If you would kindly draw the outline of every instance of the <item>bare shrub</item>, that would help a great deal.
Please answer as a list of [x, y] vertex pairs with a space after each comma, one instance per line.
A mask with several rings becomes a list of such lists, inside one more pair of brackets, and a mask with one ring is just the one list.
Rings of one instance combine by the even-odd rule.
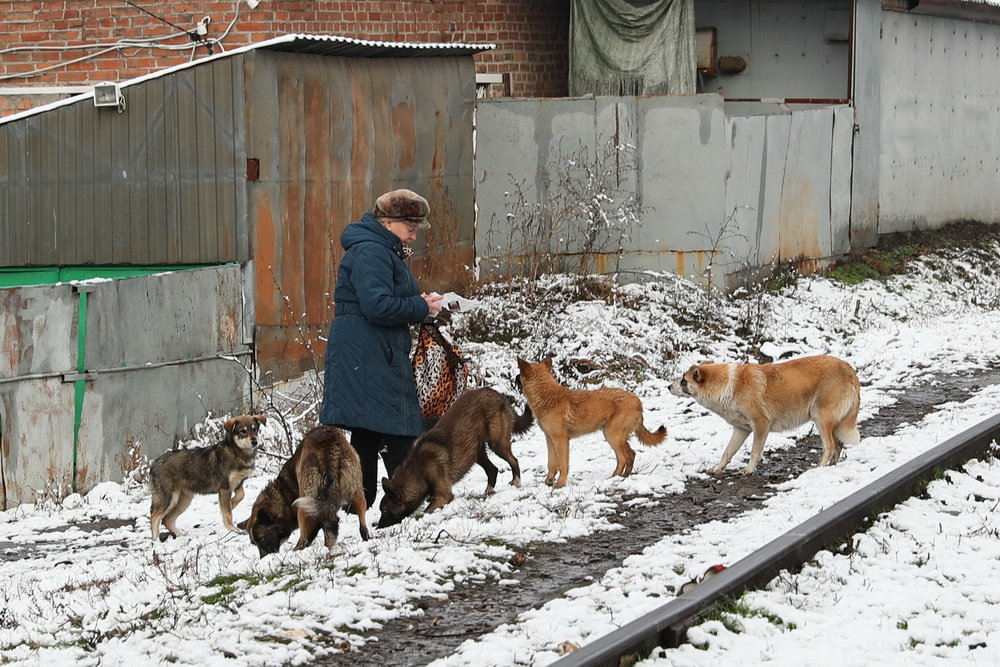
[[596, 146], [586, 146], [581, 141], [575, 150], [564, 152], [560, 146], [544, 171], [545, 192], [535, 193], [527, 180], [508, 175], [511, 187], [507, 195], [506, 213], [493, 216], [488, 229], [486, 259], [492, 274], [514, 280], [533, 281], [546, 274], [571, 272], [583, 275], [598, 272], [599, 257], [603, 256], [611, 261], [611, 273], [618, 273], [621, 257], [633, 232], [641, 222], [642, 207], [632, 185], [631, 177], [637, 169], [635, 146], [619, 142], [617, 136], [607, 140], [599, 138]]

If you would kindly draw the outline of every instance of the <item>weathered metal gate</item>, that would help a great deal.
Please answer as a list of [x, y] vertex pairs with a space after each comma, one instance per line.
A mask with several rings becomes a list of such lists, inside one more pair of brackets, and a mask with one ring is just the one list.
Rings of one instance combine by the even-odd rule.
[[40, 494], [87, 490], [100, 481], [121, 478], [134, 446], [151, 459], [173, 445], [175, 433], [186, 433], [209, 414], [209, 407], [233, 413], [242, 410], [249, 392], [249, 358], [240, 266], [233, 265], [120, 280], [0, 289], [0, 334], [4, 343], [0, 361], [0, 484], [2, 508], [36, 499]]

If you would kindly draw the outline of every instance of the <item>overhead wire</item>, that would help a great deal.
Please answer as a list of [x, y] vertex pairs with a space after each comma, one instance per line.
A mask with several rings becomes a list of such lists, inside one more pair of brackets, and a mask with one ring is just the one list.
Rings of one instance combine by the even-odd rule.
[[[133, 49], [136, 53], [142, 49], [156, 49], [170, 51], [185, 51], [190, 49], [189, 61], [194, 60], [199, 46], [204, 46], [210, 50], [216, 48], [224, 52], [225, 48], [222, 42], [230, 33], [240, 18], [240, 3], [244, 0], [235, 0], [234, 5], [234, 16], [222, 33], [216, 37], [198, 35], [193, 31], [188, 31], [136, 5], [128, 0], [123, 1], [166, 23], [181, 33], [147, 38], [128, 38], [109, 42], [90, 44], [80, 44], [61, 46], [15, 46], [0, 49], [0, 55], [19, 52], [60, 51], [83, 51], [96, 49], [96, 51], [79, 57], [22, 72], [4, 74], [0, 75], [0, 80], [25, 79], [34, 77], [51, 71], [96, 58], [116, 50]], [[173, 44], [165, 44], [159, 43], [178, 38], [181, 34], [195, 43]], [[191, 36], [193, 32], [198, 38], [196, 42]]]

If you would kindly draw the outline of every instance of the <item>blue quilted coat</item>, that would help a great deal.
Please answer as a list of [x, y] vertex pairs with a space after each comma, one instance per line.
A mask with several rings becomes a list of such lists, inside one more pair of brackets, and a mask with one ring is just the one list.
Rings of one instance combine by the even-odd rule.
[[361, 220], [347, 226], [341, 237], [341, 244], [346, 251], [340, 263], [334, 295], [336, 310], [330, 330], [325, 357], [325, 384], [319, 422], [348, 429], [362, 428], [386, 434], [416, 437], [422, 432], [420, 411], [409, 355], [411, 343], [409, 325], [423, 320], [429, 312], [416, 280], [403, 261], [403, 244], [398, 238], [382, 226], [373, 215], [366, 213]]

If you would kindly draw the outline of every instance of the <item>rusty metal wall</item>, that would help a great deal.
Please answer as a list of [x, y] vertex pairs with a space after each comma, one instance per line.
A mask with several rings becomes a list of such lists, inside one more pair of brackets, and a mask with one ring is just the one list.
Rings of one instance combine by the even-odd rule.
[[1000, 174], [1000, 78], [996, 74], [1000, 42], [1000, 25], [895, 12], [882, 12], [881, 125], [881, 152], [879, 190], [879, 233], [937, 228], [953, 220], [974, 220], [993, 223], [1000, 222], [1000, 195], [997, 188]]
[[245, 152], [243, 147], [242, 68], [240, 57], [222, 59], [124, 87], [125, 109], [119, 114], [115, 108], [95, 108], [91, 98], [0, 124], [0, 266], [108, 264], [194, 264], [245, 260], [249, 253], [246, 208]]
[[414, 267], [426, 288], [445, 286], [459, 278], [462, 265], [473, 264], [472, 116], [476, 82], [472, 57], [396, 58], [357, 58], [256, 51], [246, 58], [247, 156], [260, 162], [260, 179], [250, 184], [251, 215], [255, 221], [254, 269], [257, 316], [256, 347], [264, 382], [295, 376], [303, 370], [322, 368], [323, 338], [333, 314], [331, 297], [340, 253], [339, 236], [344, 227], [370, 209], [377, 194], [403, 186], [423, 194], [430, 203], [432, 228], [418, 249]]
[[842, 106], [751, 116], [725, 116], [718, 95], [667, 97], [480, 101], [477, 114], [476, 184], [479, 213], [477, 244], [481, 267], [487, 271], [512, 248], [523, 247], [507, 215], [524, 209], [512, 205], [515, 191], [532, 205], [547, 201], [556, 186], [549, 167], [553, 155], [563, 155], [562, 146], [584, 144], [592, 149], [613, 136], [622, 145], [635, 146], [636, 170], [624, 173], [623, 186], [641, 196], [642, 220], [617, 265], [622, 271], [665, 270], [718, 283], [753, 267], [765, 266], [776, 260], [826, 259], [849, 251], [851, 164], [853, 109]]
[[[129, 445], [136, 442], [151, 459], [190, 433], [191, 427], [209, 415], [242, 412], [249, 395], [249, 353], [243, 342], [242, 321], [250, 315], [244, 312], [241, 269], [236, 265], [112, 281], [0, 289], [0, 332], [5, 344], [0, 359], [0, 485], [3, 507], [34, 500], [38, 491], [55, 484], [72, 485], [82, 493], [100, 481], [120, 478]], [[74, 429], [76, 383], [82, 383], [81, 415], [74, 462]], [[77, 373], [79, 322], [85, 321], [84, 374]], [[81, 300], [86, 297], [85, 313], [81, 314]]]

